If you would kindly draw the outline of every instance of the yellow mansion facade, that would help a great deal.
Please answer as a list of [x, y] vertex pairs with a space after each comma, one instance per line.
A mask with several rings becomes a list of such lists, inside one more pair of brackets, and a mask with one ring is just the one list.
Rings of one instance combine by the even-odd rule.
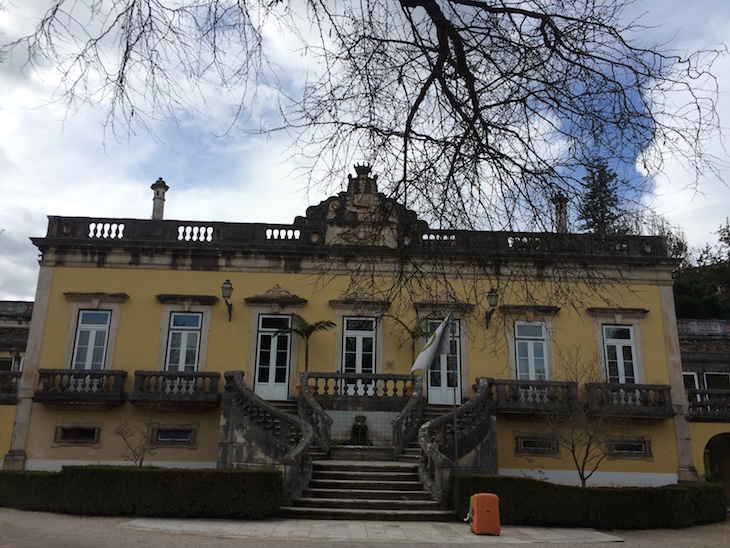
[[[472, 471], [539, 478], [562, 483], [580, 483], [579, 474], [563, 439], [568, 423], [593, 434], [601, 461], [589, 485], [663, 485], [704, 475], [703, 447], [718, 430], [704, 422], [692, 444], [690, 411], [683, 378], [672, 288], [673, 259], [668, 258], [664, 240], [658, 237], [547, 233], [478, 232], [430, 229], [416, 214], [379, 192], [367, 166], [357, 166], [346, 190], [312, 207], [290, 225], [174, 221], [163, 219], [166, 184], [155, 182], [152, 220], [50, 217], [47, 236], [32, 240], [43, 255], [11, 440], [4, 469], [56, 470], [67, 464], [128, 463], [136, 433], [148, 442], [144, 463], [173, 467], [279, 467], [293, 497], [308, 485], [313, 460], [343, 457], [337, 451], [360, 446], [380, 460], [394, 461], [413, 450], [422, 483], [438, 498], [453, 471]], [[435, 327], [448, 315], [448, 353], [437, 354], [428, 369], [411, 373], [411, 366]], [[301, 322], [322, 325], [308, 337], [300, 335]]]

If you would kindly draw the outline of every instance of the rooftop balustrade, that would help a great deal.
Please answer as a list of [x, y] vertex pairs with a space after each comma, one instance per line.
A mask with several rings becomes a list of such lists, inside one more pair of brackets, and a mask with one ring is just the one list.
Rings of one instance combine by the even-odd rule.
[[[47, 237], [32, 239], [43, 250], [45, 245], [78, 245], [107, 247], [117, 242], [126, 246], [164, 243], [166, 248], [210, 249], [252, 245], [265, 248], [299, 250], [326, 245], [326, 219], [312, 219], [300, 216], [292, 225], [257, 223], [235, 223], [50, 216]], [[436, 230], [425, 228], [425, 222], [413, 226], [418, 236], [407, 245], [412, 250], [422, 249], [430, 253], [437, 249], [445, 253], [472, 254], [478, 250], [496, 256], [528, 255], [532, 257], [602, 257], [623, 261], [667, 258], [665, 238], [653, 236], [507, 232], [497, 231]]]

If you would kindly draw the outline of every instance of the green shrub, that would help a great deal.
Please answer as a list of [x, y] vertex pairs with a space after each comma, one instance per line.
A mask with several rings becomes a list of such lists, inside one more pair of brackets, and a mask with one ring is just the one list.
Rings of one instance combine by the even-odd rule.
[[487, 492], [496, 494], [500, 500], [500, 521], [504, 524], [563, 527], [588, 527], [602, 529], [627, 529], [678, 528], [726, 520], [727, 513], [724, 485], [696, 482], [660, 487], [633, 487], [615, 488], [593, 487], [584, 488], [552, 484], [532, 479], [497, 476], [473, 476], [461, 475], [454, 477], [454, 501], [456, 514], [463, 518], [468, 512], [470, 496], [475, 493]]
[[276, 515], [280, 506], [283, 486], [280, 472], [270, 471], [210, 470], [191, 470], [127, 467], [91, 466], [80, 467], [64, 467], [60, 473], [45, 473], [8, 471], [0, 472], [0, 505], [20, 509], [86, 515], [111, 516], [136, 516], [247, 519], [262, 519]]

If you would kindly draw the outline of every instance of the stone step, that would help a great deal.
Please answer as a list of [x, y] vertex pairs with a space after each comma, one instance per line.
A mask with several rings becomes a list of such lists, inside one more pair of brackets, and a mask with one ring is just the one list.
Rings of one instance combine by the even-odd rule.
[[407, 472], [418, 473], [418, 466], [407, 463], [401, 463], [394, 461], [358, 461], [336, 460], [318, 460], [313, 462], [313, 466], [315, 470], [338, 470], [351, 471], [355, 470], [363, 472], [377, 473], [386, 472]]
[[352, 489], [361, 490], [386, 490], [409, 491], [418, 491], [422, 490], [422, 485], [417, 481], [413, 481], [397, 483], [384, 481], [379, 481], [372, 479], [350, 480], [352, 479], [344, 480], [320, 479], [313, 477], [309, 483], [309, 488], [324, 489], [335, 489], [348, 490]]
[[400, 510], [388, 509], [384, 510], [372, 509], [328, 508], [321, 507], [317, 508], [309, 507], [280, 507], [280, 516], [299, 519], [341, 520], [384, 521], [429, 521], [434, 522], [453, 521], [457, 518], [452, 511], [438, 510]]
[[388, 509], [397, 510], [439, 510], [439, 503], [435, 501], [411, 500], [363, 499], [352, 499], [348, 500], [339, 498], [324, 498], [303, 497], [296, 499], [296, 508], [308, 508], [312, 507], [319, 508], [369, 509], [374, 510], [384, 510]]
[[345, 498], [358, 499], [377, 499], [400, 500], [409, 500], [432, 501], [431, 496], [427, 491], [414, 489], [413, 491], [409, 491], [388, 489], [375, 490], [361, 489], [351, 489], [345, 490], [339, 489], [317, 488], [309, 488], [303, 493], [303, 497], [319, 498], [326, 499], [341, 499]]
[[362, 471], [354, 470], [337, 470], [315, 469], [312, 477], [321, 480], [349, 480], [356, 481], [365, 478], [373, 477], [382, 482], [418, 482], [419, 478], [418, 474], [413, 472], [405, 472], [381, 471], [376, 473], [370, 472], [363, 473]]

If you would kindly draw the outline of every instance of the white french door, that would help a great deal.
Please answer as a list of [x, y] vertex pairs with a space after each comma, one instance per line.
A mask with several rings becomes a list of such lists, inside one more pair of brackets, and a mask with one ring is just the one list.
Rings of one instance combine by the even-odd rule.
[[[342, 369], [343, 373], [370, 374], [375, 374], [376, 328], [376, 319], [371, 317], [344, 317]], [[373, 381], [347, 381], [343, 390], [349, 395], [365, 395], [368, 389], [375, 385]]]
[[633, 330], [633, 326], [613, 325], [603, 325], [604, 343], [604, 347], [606, 363], [606, 374], [608, 383], [633, 384], [637, 382], [636, 371], [636, 354]]
[[102, 310], [82, 310], [79, 314], [72, 365], [72, 369], [93, 370], [104, 370], [106, 354], [111, 317], [111, 312]]
[[285, 315], [259, 315], [256, 357], [256, 367], [254, 389], [256, 394], [267, 400], [288, 400], [289, 371], [291, 346], [291, 333], [280, 332], [291, 327], [291, 316]]
[[[452, 320], [448, 329], [443, 336], [449, 336], [449, 354], [439, 355], [434, 359], [428, 372], [428, 402], [432, 404], [461, 404], [460, 372], [461, 368], [460, 343], [460, 327], [459, 320]], [[433, 320], [430, 326], [434, 331], [442, 320]]]

